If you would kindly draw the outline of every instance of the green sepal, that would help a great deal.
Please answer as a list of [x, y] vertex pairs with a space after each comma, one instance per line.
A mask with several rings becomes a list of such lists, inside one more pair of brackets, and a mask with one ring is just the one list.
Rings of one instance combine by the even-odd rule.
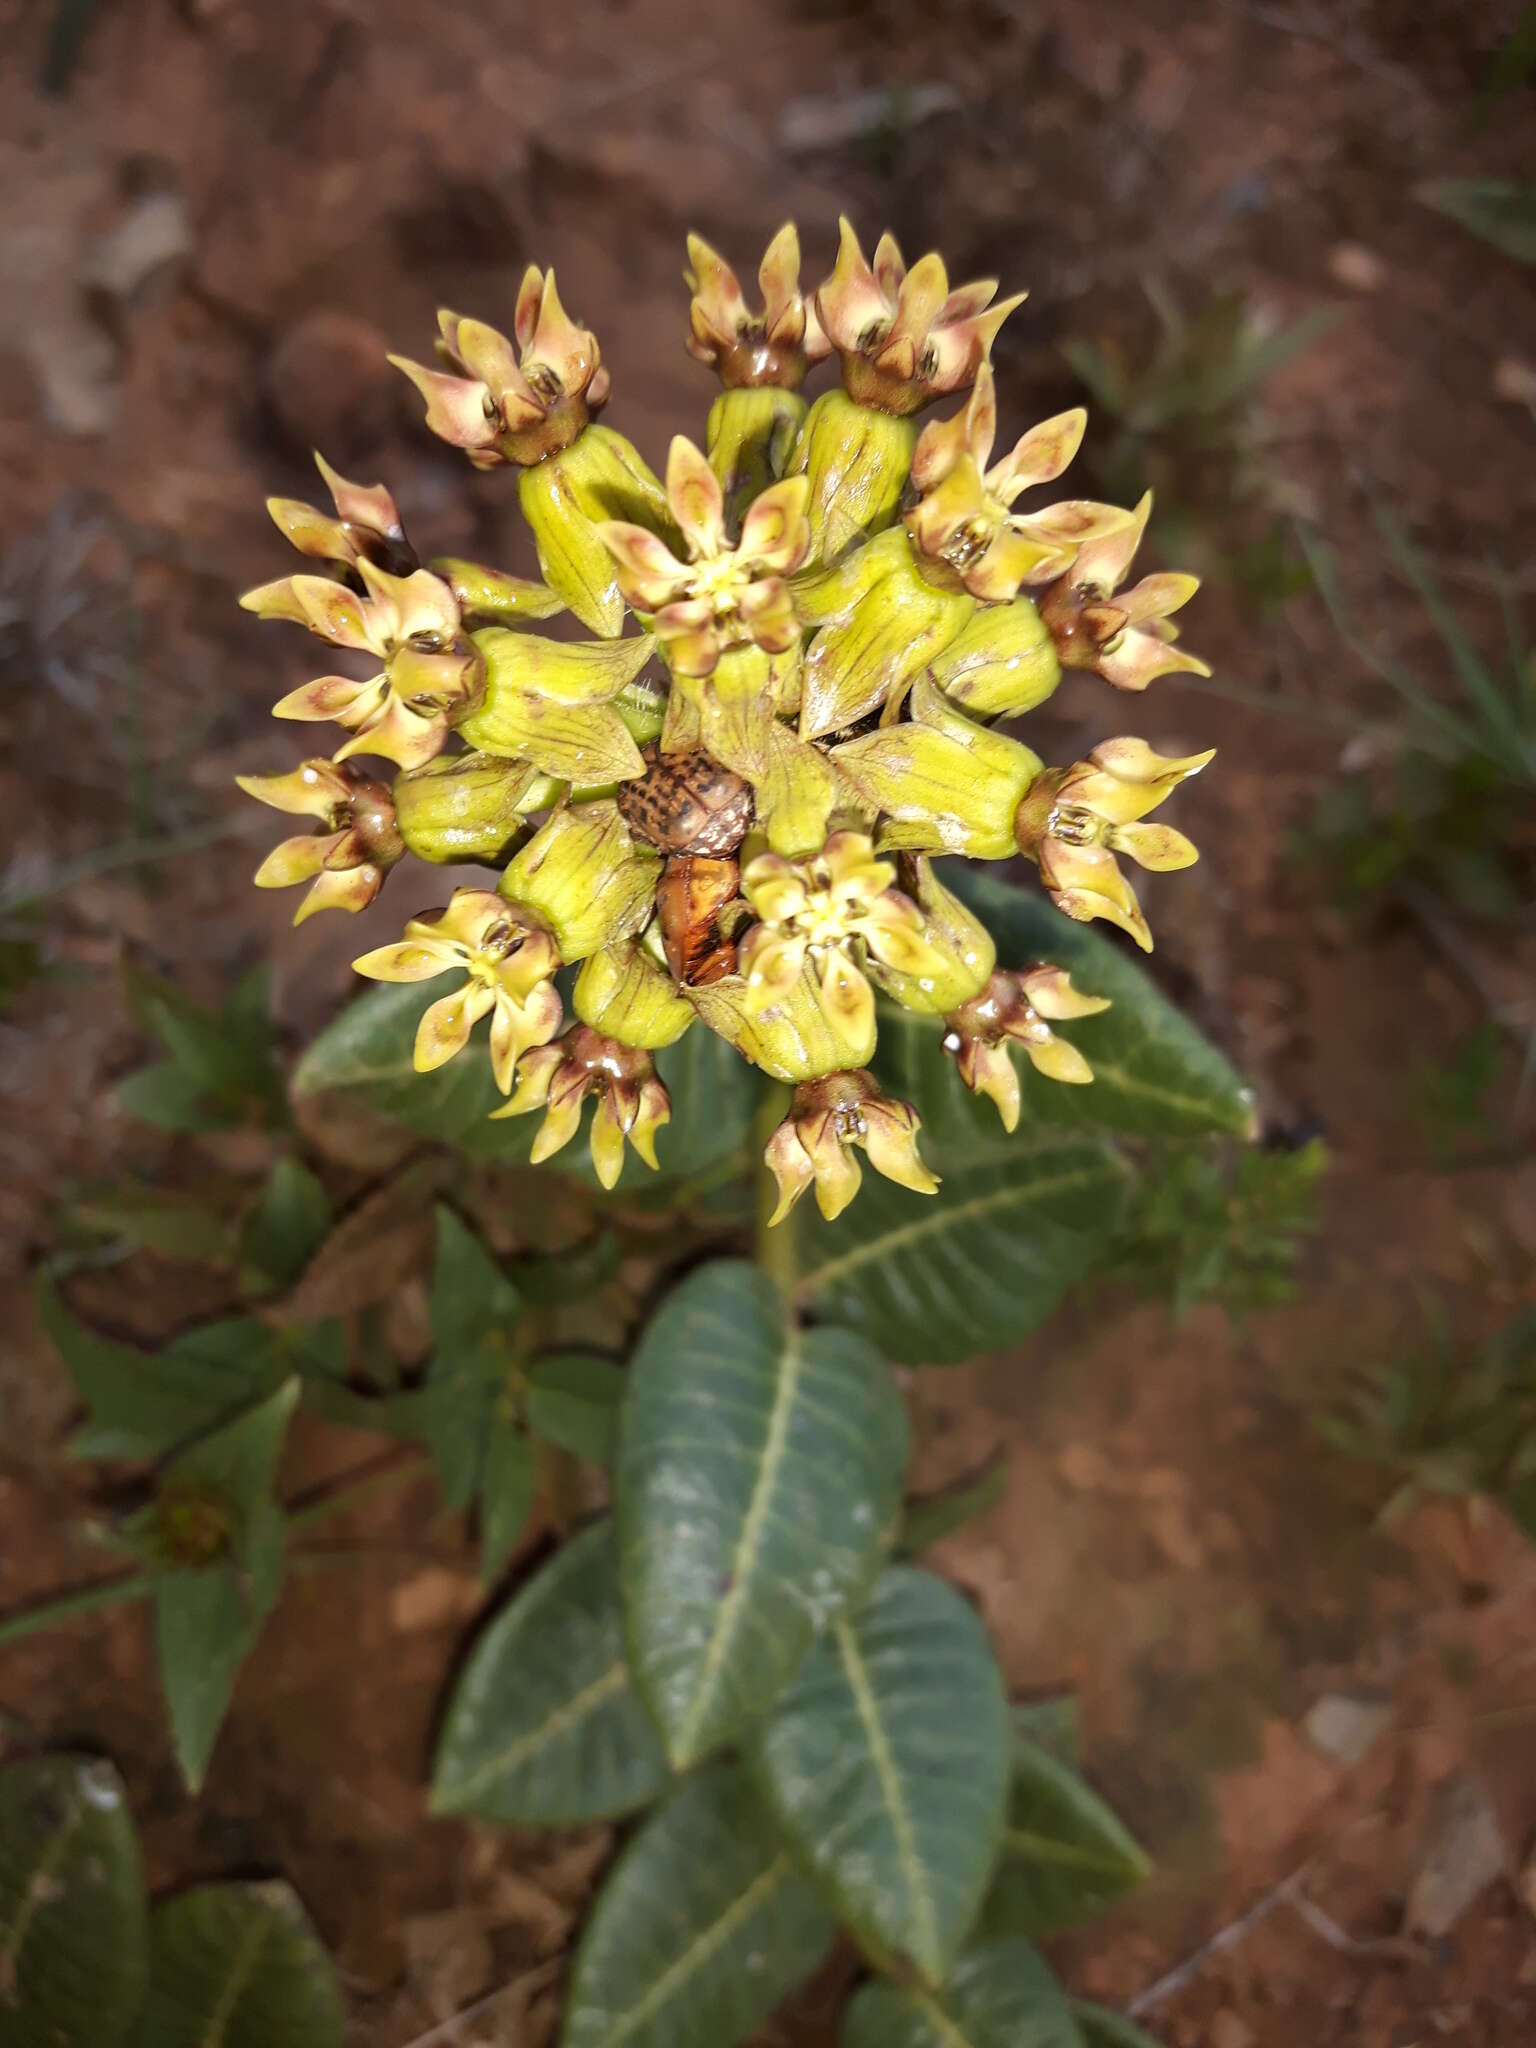
[[638, 932], [649, 918], [662, 863], [656, 851], [633, 839], [612, 800], [599, 800], [558, 810], [512, 858], [499, 884], [501, 894], [535, 913], [554, 934], [563, 959], [570, 964]]
[[807, 401], [799, 394], [773, 385], [723, 390], [711, 406], [706, 427], [705, 446], [707, 459], [725, 494], [727, 524], [736, 532], [748, 504], [763, 491], [782, 478], [807, 410]]
[[897, 417], [860, 405], [839, 389], [819, 395], [808, 411], [789, 462], [788, 474], [805, 474], [811, 486], [807, 511], [812, 533], [812, 559], [833, 564], [863, 536], [891, 524], [910, 468], [918, 429], [915, 419]]
[[485, 660], [486, 690], [475, 710], [458, 727], [471, 745], [484, 751], [529, 761], [547, 774], [579, 784], [595, 785], [636, 776], [644, 771], [639, 750], [613, 700], [638, 676], [653, 652], [647, 637], [586, 642], [560, 642], [492, 627], [473, 636]]
[[589, 424], [568, 446], [534, 466], [518, 472], [519, 503], [534, 537], [544, 581], [588, 629], [609, 638], [621, 631], [625, 609], [612, 558], [593, 526], [595, 522], [616, 519], [649, 527], [671, 540], [675, 532], [662, 485], [626, 438], [599, 424]]
[[799, 738], [790, 727], [775, 719], [769, 732], [764, 770], [753, 779], [756, 823], [765, 832], [771, 851], [788, 857], [805, 856], [818, 851], [825, 841], [829, 820], [839, 796], [836, 774], [824, 754]]
[[474, 861], [499, 866], [527, 827], [527, 814], [550, 803], [560, 786], [529, 762], [506, 759], [484, 752], [439, 756], [423, 766], [400, 774], [393, 789], [397, 823], [408, 850], [421, 859], [439, 865]]
[[665, 971], [634, 941], [624, 941], [592, 953], [584, 963], [575, 985], [571, 1002], [580, 1021], [628, 1046], [655, 1050], [675, 1042], [693, 1024], [696, 1012]]
[[1051, 695], [1061, 676], [1054, 643], [1031, 600], [1021, 596], [1008, 605], [983, 607], [929, 665], [934, 680], [951, 700], [979, 718], [1014, 716], [1031, 710]]
[[905, 561], [897, 558], [873, 597], [818, 631], [803, 659], [800, 737], [810, 741], [850, 726], [901, 691], [963, 631], [976, 607], [968, 593], [939, 591], [920, 575], [908, 548]]
[[466, 619], [497, 622], [541, 620], [559, 614], [566, 606], [558, 594], [543, 584], [461, 558], [443, 557], [432, 560], [430, 568], [450, 585]]

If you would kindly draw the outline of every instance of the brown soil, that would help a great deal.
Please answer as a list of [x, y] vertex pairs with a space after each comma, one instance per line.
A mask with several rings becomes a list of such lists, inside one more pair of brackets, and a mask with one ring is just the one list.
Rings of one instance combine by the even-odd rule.
[[[0, 1612], [101, 1569], [81, 1527], [105, 1496], [60, 1454], [72, 1397], [30, 1315], [25, 1275], [69, 1186], [102, 1173], [188, 1186], [208, 1164], [117, 1116], [110, 1086], [143, 1059], [113, 969], [130, 952], [208, 998], [239, 968], [269, 957], [282, 1024], [299, 1040], [348, 993], [347, 959], [396, 930], [398, 896], [344, 931], [246, 886], [268, 826], [229, 807], [230, 774], [297, 755], [265, 716], [288, 673], [231, 596], [283, 566], [262, 495], [309, 492], [308, 447], [386, 478], [432, 545], [508, 560], [518, 545], [503, 478], [465, 479], [380, 363], [385, 345], [420, 354], [441, 301], [505, 320], [522, 263], [555, 260], [566, 300], [602, 330], [620, 423], [656, 461], [674, 429], [698, 430], [709, 384], [680, 348], [682, 233], [693, 224], [744, 257], [793, 212], [819, 265], [838, 209], [1033, 290], [1000, 351], [1003, 393], [1020, 421], [1073, 401], [1062, 337], [1147, 334], [1137, 280], [1241, 287], [1279, 317], [1336, 299], [1346, 315], [1268, 390], [1288, 492], [1333, 538], [1361, 613], [1410, 644], [1419, 632], [1368, 533], [1362, 483], [1398, 505], [1491, 638], [1486, 560], [1516, 563], [1530, 504], [1531, 417], [1497, 393], [1536, 351], [1528, 276], [1412, 200], [1424, 177], [1512, 174], [1528, 134], [1528, 90], [1467, 121], [1483, 65], [1518, 6], [977, 0], [947, 9], [793, 0], [699, 12], [669, 0], [530, 10], [499, 1], [132, 1], [99, 11], [67, 99], [43, 99], [19, 66], [0, 85], [0, 592], [31, 624], [0, 629], [7, 685], [0, 798], [10, 885], [47, 886], [40, 977], [1, 1023], [8, 1173], [0, 1191], [7, 1340], [0, 1366]], [[1527, 2043], [1536, 2029], [1536, 1925], [1516, 1883], [1536, 1830], [1536, 1561], [1492, 1508], [1433, 1503], [1382, 1534], [1377, 1477], [1322, 1446], [1314, 1419], [1343, 1372], [1416, 1336], [1415, 1289], [1438, 1291], [1474, 1331], [1530, 1298], [1536, 1186], [1508, 1105], [1448, 1169], [1425, 1140], [1423, 1085], [1486, 1014], [1472, 982], [1509, 971], [1497, 952], [1451, 959], [1411, 920], [1353, 926], [1300, 879], [1285, 839], [1338, 767], [1339, 744], [1305, 714], [1377, 701], [1309, 597], [1258, 620], [1214, 580], [1190, 634], [1221, 680], [1279, 713], [1170, 681], [1132, 707], [1077, 689], [1047, 737], [1061, 747], [1131, 725], [1169, 752], [1217, 743], [1222, 759], [1182, 804], [1203, 865], [1148, 892], [1163, 981], [1254, 1077], [1271, 1127], [1322, 1129], [1333, 1155], [1322, 1235], [1296, 1303], [1248, 1321], [1083, 1302], [1014, 1355], [912, 1381], [927, 1486], [1007, 1450], [1007, 1499], [939, 1555], [980, 1603], [1019, 1691], [1077, 1690], [1089, 1767], [1157, 1857], [1160, 1873], [1133, 1905], [1054, 1952], [1075, 1991], [1122, 2005], [1252, 1914], [1142, 2009], [1152, 2030], [1179, 2045]], [[469, 1540], [422, 1485], [348, 1521], [362, 1555], [294, 1582], [241, 1686], [202, 1799], [178, 1790], [140, 1615], [116, 1612], [0, 1653], [0, 1716], [26, 1736], [106, 1748], [126, 1769], [156, 1883], [251, 1867], [289, 1873], [340, 1961], [359, 2043], [398, 2048], [502, 1983], [518, 1989], [446, 2040], [544, 2048], [558, 2004], [560, 1959], [610, 1844], [606, 1834], [531, 1839], [428, 1819], [421, 1791], [434, 1712], [476, 1594]], [[1501, 1825], [1508, 1868], [1438, 1942], [1402, 1942], [1403, 1903], [1455, 1781], [1481, 1784]], [[181, 196], [191, 240], [179, 269], [103, 319], [82, 282], [91, 245], [155, 191]], [[931, 82], [952, 86], [957, 112], [791, 155], [780, 124], [789, 101]], [[190, 1269], [141, 1256], [91, 1295], [120, 1327], [163, 1331], [219, 1299]], [[1367, 1688], [1391, 1706], [1387, 1729], [1353, 1769], [1329, 1762], [1301, 1730], [1321, 1694]], [[226, 835], [170, 864], [70, 876], [90, 849], [229, 821]], [[311, 1486], [371, 1455], [373, 1440], [306, 1423], [288, 1477]], [[838, 1969], [767, 2042], [821, 2043], [847, 1972]], [[15, 0], [0, 10], [7, 48], [40, 52], [51, 5]], [[1216, 499], [1202, 531], [1252, 536], [1255, 508]]]

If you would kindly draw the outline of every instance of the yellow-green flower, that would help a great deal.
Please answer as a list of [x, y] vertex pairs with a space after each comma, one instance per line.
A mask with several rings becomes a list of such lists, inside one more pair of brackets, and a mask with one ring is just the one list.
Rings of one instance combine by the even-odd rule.
[[920, 1120], [911, 1104], [884, 1095], [868, 1071], [856, 1068], [804, 1083], [796, 1088], [790, 1114], [769, 1139], [764, 1158], [778, 1185], [779, 1201], [769, 1224], [780, 1223], [807, 1189], [813, 1186], [822, 1216], [834, 1221], [856, 1196], [863, 1176], [854, 1149], [864, 1150], [872, 1166], [885, 1177], [920, 1194], [936, 1193], [939, 1183], [916, 1151]]
[[434, 1071], [463, 1050], [477, 1021], [491, 1016], [490, 1053], [496, 1084], [505, 1093], [511, 1089], [518, 1059], [530, 1048], [544, 1046], [559, 1029], [563, 1007], [551, 979], [561, 963], [558, 949], [549, 933], [523, 920], [503, 898], [487, 890], [456, 889], [447, 908], [411, 919], [402, 941], [373, 950], [353, 962], [356, 971], [378, 981], [405, 983], [424, 981], [456, 969], [466, 975], [462, 987], [432, 1003], [421, 1018], [415, 1042], [414, 1064], [418, 1072]]
[[830, 835], [818, 854], [800, 862], [769, 852], [756, 855], [742, 869], [741, 890], [759, 920], [739, 945], [739, 965], [748, 982], [748, 1009], [759, 1013], [782, 1001], [810, 961], [829, 1009], [845, 1018], [850, 1031], [859, 1035], [873, 1027], [874, 995], [857, 961], [865, 950], [877, 961], [906, 975], [941, 970], [945, 962], [927, 940], [922, 910], [895, 887], [895, 864], [875, 858], [869, 835], [843, 829]]
[[1149, 491], [1118, 527], [1088, 539], [1067, 571], [1039, 596], [1039, 614], [1051, 634], [1062, 668], [1093, 670], [1120, 689], [1141, 690], [1158, 676], [1181, 671], [1209, 677], [1211, 670], [1204, 661], [1174, 645], [1179, 634], [1170, 617], [1196, 594], [1200, 580], [1190, 575], [1171, 572], [1148, 575], [1126, 590], [1119, 590], [1142, 540], [1153, 503]]
[[602, 521], [597, 530], [615, 560], [620, 588], [633, 609], [645, 614], [674, 674], [697, 678], [710, 676], [727, 650], [750, 642], [773, 654], [798, 646], [800, 631], [785, 578], [802, 563], [810, 545], [804, 510], [808, 486], [803, 478], [786, 479], [760, 494], [748, 508], [735, 546], [728, 539], [722, 488], [702, 452], [681, 435], [671, 442], [666, 477], [668, 503], [688, 549], [688, 561], [681, 561], [655, 532], [623, 521]]
[[335, 647], [371, 653], [383, 667], [365, 680], [328, 675], [294, 690], [274, 707], [274, 716], [310, 721], [334, 720], [354, 735], [336, 751], [337, 761], [363, 752], [391, 759], [404, 768], [416, 767], [438, 754], [446, 742], [454, 715], [472, 710], [484, 685], [484, 666], [478, 651], [462, 632], [459, 607], [448, 584], [424, 569], [400, 579], [361, 557], [356, 565], [367, 594], [360, 596], [329, 578], [300, 574], [254, 589], [240, 603], [260, 617], [298, 622]]
[[908, 269], [893, 235], [885, 232], [877, 245], [872, 266], [865, 257], [853, 226], [845, 216], [840, 222], [840, 244], [834, 271], [815, 293], [814, 306], [823, 330], [840, 357], [846, 391], [859, 403], [900, 416], [914, 414], [936, 398], [969, 385], [988, 356], [996, 333], [1024, 294], [994, 304], [997, 280], [980, 280], [951, 291], [945, 264], [932, 252]]
[[281, 812], [318, 819], [324, 830], [283, 840], [262, 862], [253, 880], [261, 888], [287, 887], [308, 881], [311, 885], [294, 915], [295, 926], [326, 907], [357, 913], [377, 898], [386, 873], [405, 852], [390, 789], [357, 765], [313, 758], [285, 775], [235, 777], [240, 789]]
[[1018, 1126], [1021, 1102], [1018, 1074], [1009, 1055], [1008, 1046], [1019, 1045], [1038, 1072], [1060, 1082], [1085, 1085], [1093, 1080], [1092, 1068], [1078, 1048], [1052, 1032], [1049, 1022], [1096, 1014], [1110, 1006], [1107, 999], [1085, 995], [1073, 988], [1069, 974], [1057, 966], [1041, 965], [1022, 972], [994, 971], [985, 989], [948, 1016], [942, 1046], [955, 1060], [960, 1077], [971, 1091], [991, 1098], [1010, 1133]]
[[800, 247], [794, 223], [786, 223], [770, 241], [758, 273], [763, 302], [760, 312], [748, 306], [736, 273], [702, 237], [691, 233], [687, 239], [689, 268], [685, 275], [691, 291], [689, 353], [715, 369], [726, 388], [771, 386], [797, 390], [809, 365], [824, 358], [832, 347], [799, 289]]
[[1152, 950], [1152, 937], [1133, 891], [1114, 857], [1122, 852], [1150, 871], [1170, 871], [1189, 867], [1199, 858], [1196, 847], [1181, 833], [1168, 826], [1140, 823], [1181, 781], [1199, 772], [1214, 756], [1214, 749], [1183, 758], [1161, 757], [1140, 739], [1123, 738], [1101, 743], [1082, 762], [1041, 774], [1020, 803], [1014, 823], [1019, 849], [1038, 862], [1043, 883], [1058, 909], [1081, 922], [1100, 916], [1124, 930], [1146, 951]]
[[624, 1044], [584, 1024], [576, 1024], [557, 1043], [541, 1045], [524, 1056], [515, 1094], [493, 1117], [502, 1118], [545, 1108], [545, 1115], [530, 1152], [531, 1162], [540, 1163], [565, 1146], [578, 1132], [583, 1104], [589, 1093], [597, 1098], [589, 1136], [591, 1158], [600, 1182], [607, 1190], [616, 1185], [623, 1167], [625, 1139], [653, 1171], [658, 1168], [654, 1135], [670, 1118], [670, 1096], [656, 1073], [650, 1051]]
[[572, 442], [609, 397], [610, 381], [595, 336], [570, 318], [559, 299], [554, 273], [531, 266], [525, 272], [514, 311], [514, 341], [493, 327], [446, 310], [439, 312], [439, 351], [450, 370], [437, 371], [396, 355], [389, 358], [417, 387], [427, 404], [427, 426], [443, 440], [463, 449], [476, 468], [492, 468], [506, 462], [533, 465]]
[[914, 449], [910, 484], [921, 496], [905, 520], [912, 542], [931, 563], [943, 565], [972, 595], [986, 603], [1010, 603], [1024, 584], [1047, 580], [1068, 567], [1085, 541], [1125, 526], [1128, 516], [1117, 507], [1072, 499], [1025, 514], [1011, 510], [1023, 491], [1058, 479], [1076, 455], [1086, 425], [1087, 413], [1080, 408], [1051, 418], [1028, 431], [999, 463], [987, 467], [996, 433], [995, 382], [989, 364], [981, 364], [967, 405], [952, 419], [926, 426]]

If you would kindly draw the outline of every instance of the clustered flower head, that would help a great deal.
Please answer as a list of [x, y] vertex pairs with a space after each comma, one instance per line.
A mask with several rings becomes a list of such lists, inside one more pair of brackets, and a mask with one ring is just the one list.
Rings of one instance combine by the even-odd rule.
[[[1072, 497], [1021, 510], [1020, 499], [1064, 475], [1084, 435], [1081, 410], [1030, 426], [995, 463], [998, 400], [989, 352], [1015, 306], [990, 279], [954, 288], [937, 254], [909, 266], [888, 234], [869, 260], [846, 220], [831, 275], [802, 291], [799, 236], [787, 225], [768, 244], [752, 302], [725, 257], [689, 236], [687, 350], [721, 381], [700, 442], [674, 438], [661, 476], [597, 414], [610, 392], [596, 335], [565, 311], [552, 272], [528, 269], [511, 311], [511, 334], [451, 312], [440, 314], [439, 369], [394, 357], [426, 401], [428, 427], [483, 469], [511, 466], [540, 564], [536, 582], [460, 558], [421, 562], [386, 487], [350, 483], [317, 457], [335, 512], [272, 498], [272, 519], [309, 565], [242, 600], [257, 615], [300, 624], [369, 672], [320, 676], [283, 696], [274, 715], [343, 729], [332, 756], [240, 780], [247, 793], [318, 828], [283, 841], [257, 870], [261, 887], [309, 884], [298, 913], [367, 907], [401, 859], [484, 867], [485, 886], [456, 888], [354, 964], [378, 981], [439, 983], [416, 1031], [415, 1065], [424, 1072], [462, 1055], [484, 1021], [502, 1118], [543, 1113], [530, 1156], [543, 1160], [575, 1138], [590, 1102], [589, 1143], [598, 1179], [612, 1188], [630, 1147], [653, 1169], [672, 1105], [655, 1058], [691, 1030], [711, 1030], [794, 1097], [765, 1151], [784, 1216], [806, 1191], [834, 1218], [860, 1189], [860, 1158], [908, 1190], [933, 1193], [915, 1110], [879, 1082], [882, 1002], [934, 1021], [933, 1050], [1014, 1129], [1024, 1110], [1019, 1059], [1053, 1082], [1091, 1083], [1087, 1054], [1054, 1026], [1106, 1007], [1050, 962], [999, 963], [991, 934], [948, 884], [937, 856], [1033, 862], [1049, 898], [1072, 919], [1105, 918], [1149, 949], [1152, 935], [1118, 857], [1161, 871], [1189, 865], [1196, 848], [1150, 814], [1211, 756], [1162, 757], [1140, 738], [1106, 738], [1077, 761], [1050, 767], [1007, 727], [1078, 670], [1125, 691], [1203, 664], [1177, 647], [1172, 617], [1195, 592], [1195, 578], [1163, 572], [1128, 581], [1150, 515]], [[835, 355], [841, 385], [805, 398], [806, 375]], [[920, 428], [918, 413], [958, 396], [959, 409]], [[578, 630], [539, 631], [564, 611]]]

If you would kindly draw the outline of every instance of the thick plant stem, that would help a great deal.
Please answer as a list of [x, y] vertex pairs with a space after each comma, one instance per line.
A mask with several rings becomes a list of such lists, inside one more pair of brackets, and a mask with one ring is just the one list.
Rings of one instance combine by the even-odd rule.
[[789, 1103], [788, 1090], [776, 1083], [766, 1088], [753, 1124], [753, 1165], [756, 1194], [755, 1255], [757, 1262], [788, 1301], [792, 1298], [797, 1280], [793, 1230], [788, 1218], [775, 1227], [768, 1222], [778, 1205], [779, 1195], [776, 1182], [763, 1157], [766, 1146], [786, 1114]]

